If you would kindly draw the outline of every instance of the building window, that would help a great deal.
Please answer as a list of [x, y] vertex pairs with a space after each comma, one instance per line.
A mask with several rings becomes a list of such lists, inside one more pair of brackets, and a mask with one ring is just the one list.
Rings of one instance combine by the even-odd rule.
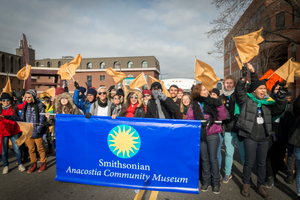
[[40, 79], [40, 76], [37, 76], [37, 79]]
[[276, 16], [276, 28], [284, 28], [285, 26], [285, 12], [280, 12], [282, 13], [278, 13]]
[[6, 82], [4, 81], [4, 77], [2, 77], [2, 83]]
[[10, 78], [11, 82], [12, 85], [13, 83], [13, 78]]
[[58, 68], [62, 67], [61, 66], [61, 61], [58, 61]]
[[267, 31], [271, 31], [271, 18], [268, 18], [265, 22], [265, 28]]
[[114, 61], [113, 68], [118, 69], [120, 68], [120, 62], [116, 61], [115, 63]]
[[22, 83], [21, 82], [18, 78], [18, 84]]
[[134, 76], [130, 74], [126, 77], [132, 77]]
[[142, 91], [147, 89], [148, 87], [149, 86], [146, 85], [142, 86]]
[[2, 60], [1, 58], [2, 62], [2, 67], [1, 72], [5, 72], [5, 55], [2, 55]]
[[105, 69], [105, 64], [106, 63], [102, 62], [100, 64], [100, 69]]
[[142, 64], [142, 68], [147, 68], [148, 66], [147, 61], [143, 61]]
[[51, 79], [51, 76], [48, 76], [49, 79]]
[[51, 86], [48, 87], [51, 88]]
[[20, 57], [18, 60], [18, 65], [19, 71], [22, 67], [22, 63]]
[[296, 44], [292, 44], [291, 49], [291, 53], [292, 61], [296, 61], [296, 48], [297, 50]]
[[13, 73], [14, 69], [13, 71], [14, 65], [14, 61], [13, 63], [14, 60], [12, 56], [10, 60], [11, 60], [11, 68], [10, 72]]
[[36, 62], [36, 66], [39, 67], [40, 65], [40, 63], [38, 62]]
[[40, 88], [40, 85], [38, 85], [37, 88]]
[[51, 62], [49, 62], [51, 61], [47, 62], [47, 67], [51, 67]]
[[100, 75], [100, 81], [105, 81], [105, 75]]
[[87, 75], [87, 81], [90, 81], [91, 83], [92, 79], [92, 75]]
[[89, 62], [87, 64], [87, 69], [92, 69], [92, 64], [93, 63]]
[[297, 22], [297, 15], [296, 10], [293, 10], [292, 20], [292, 24], [298, 23]]
[[147, 82], [147, 77], [148, 77], [145, 73], [144, 75], [145, 79]]
[[257, 14], [257, 22], [259, 23], [261, 20], [261, 15], [263, 8], [264, 10], [264, 5], [263, 5], [258, 9]]
[[128, 68], [133, 68], [133, 62], [131, 61], [129, 61], [127, 65]]

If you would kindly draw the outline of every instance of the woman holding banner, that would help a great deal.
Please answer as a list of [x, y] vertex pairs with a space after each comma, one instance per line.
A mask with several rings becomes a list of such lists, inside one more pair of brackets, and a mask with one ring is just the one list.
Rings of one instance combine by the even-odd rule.
[[220, 176], [218, 160], [218, 149], [220, 142], [219, 133], [222, 132], [222, 128], [221, 123], [219, 124], [215, 123], [215, 121], [221, 121], [226, 119], [226, 111], [224, 106], [221, 101], [222, 100], [211, 98], [207, 89], [202, 83], [198, 83], [193, 89], [192, 94], [192, 101], [191, 105], [188, 110], [186, 115], [186, 119], [195, 120], [205, 120], [206, 122], [201, 122], [201, 136], [200, 151], [200, 155], [202, 170], [202, 175], [201, 179], [202, 185], [201, 190], [205, 193], [212, 184], [212, 190], [214, 194], [220, 194]]

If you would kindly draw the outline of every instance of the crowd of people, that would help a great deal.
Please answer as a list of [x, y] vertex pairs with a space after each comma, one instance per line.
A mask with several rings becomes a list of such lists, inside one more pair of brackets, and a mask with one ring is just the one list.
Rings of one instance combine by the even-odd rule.
[[[55, 118], [55, 114], [69, 114], [84, 115], [88, 120], [92, 116], [111, 116], [113, 120], [117, 117], [129, 117], [192, 120], [201, 120], [200, 166], [199, 170], [201, 186], [201, 191], [206, 192], [211, 186], [213, 194], [219, 194], [221, 183], [227, 184], [232, 177], [233, 156], [236, 142], [243, 167], [243, 187], [240, 194], [248, 198], [250, 194], [250, 188], [254, 185], [251, 176], [253, 166], [256, 160], [257, 166], [257, 191], [265, 199], [271, 198], [266, 189], [271, 189], [277, 182], [276, 175], [279, 170], [285, 170], [287, 175], [286, 182], [292, 184], [295, 176], [294, 171], [296, 170], [296, 183], [298, 195], [300, 199], [300, 170], [297, 170], [300, 165], [300, 97], [292, 101], [290, 92], [284, 87], [276, 83], [273, 87], [270, 95], [267, 94], [266, 81], [259, 79], [252, 65], [248, 63], [246, 68], [241, 71], [242, 77], [237, 80], [233, 75], [228, 75], [223, 79], [224, 91], [220, 91], [215, 88], [210, 91], [206, 89], [205, 84], [199, 83], [193, 86], [190, 93], [185, 92], [176, 85], [171, 85], [169, 89], [170, 98], [166, 96], [159, 82], [154, 82], [149, 90], [129, 89], [125, 92], [120, 88], [115, 90], [115, 85], [109, 88], [101, 87], [97, 89], [93, 87], [85, 88], [74, 82], [75, 89], [73, 97], [68, 91], [67, 83], [62, 87], [56, 88], [55, 97], [45, 95], [42, 100], [38, 98], [36, 91], [31, 89], [22, 94], [16, 91], [12, 95], [5, 93], [1, 94], [0, 119], [1, 135], [3, 139], [2, 148], [3, 174], [7, 174], [9, 170], [8, 165], [8, 140], [11, 140], [13, 149], [18, 163], [18, 169], [22, 172], [26, 170], [22, 163], [26, 162], [29, 154], [31, 165], [26, 173], [31, 173], [35, 171], [42, 172], [46, 170], [46, 155], [50, 153], [55, 155], [56, 151], [55, 142]], [[22, 134], [16, 121], [33, 123], [33, 135], [20, 147], [14, 143]], [[222, 159], [225, 159], [224, 176], [220, 175]], [[225, 158], [222, 157], [221, 150], [223, 144], [225, 148]], [[41, 163], [39, 169], [37, 165], [37, 154]], [[248, 71], [250, 72], [251, 81], [246, 79]], [[44, 149], [43, 141], [47, 142], [47, 150]], [[284, 161], [287, 154], [286, 165]], [[296, 169], [293, 166], [296, 161]]]

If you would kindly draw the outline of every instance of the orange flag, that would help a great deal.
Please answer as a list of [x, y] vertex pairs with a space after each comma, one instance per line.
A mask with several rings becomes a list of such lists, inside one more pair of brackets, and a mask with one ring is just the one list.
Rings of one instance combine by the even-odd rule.
[[79, 66], [81, 62], [82, 58], [81, 54], [78, 54], [75, 59], [72, 60], [72, 61], [61, 66], [57, 73], [58, 74], [60, 75], [62, 80], [71, 80], [76, 73], [76, 71]]
[[266, 83], [267, 89], [270, 91], [272, 91], [272, 87], [277, 83], [275, 82], [281, 82], [284, 80], [281, 78], [276, 74], [274, 72], [272, 69], [268, 70], [259, 80], [265, 79], [269, 79]]
[[12, 94], [11, 83], [9, 76], [7, 76], [8, 78], [7, 83], [4, 88], [1, 94], [4, 93], [9, 93], [11, 95]]
[[26, 66], [19, 70], [17, 74], [17, 78], [21, 80], [27, 80], [28, 76], [29, 77], [31, 69], [31, 65], [26, 65]]
[[195, 71], [200, 73], [198, 74], [195, 73], [196, 77], [194, 78], [199, 81], [205, 86], [208, 91], [212, 90], [220, 80], [220, 78], [216, 76], [214, 69], [209, 65], [208, 64], [201, 61], [197, 59], [196, 58]]
[[150, 78], [153, 84], [153, 82], [157, 82], [161, 83], [162, 87], [162, 93], [168, 97], [172, 97], [171, 96], [169, 92], [164, 84], [164, 82], [153, 77], [149, 75]]
[[112, 77], [116, 83], [117, 84], [121, 82], [121, 81], [127, 77], [127, 75], [121, 72], [118, 72], [114, 71], [110, 66], [106, 71], [106, 73]]
[[25, 141], [26, 143], [27, 139], [32, 137], [33, 133], [33, 123], [21, 122], [17, 122], [22, 132], [22, 133], [21, 137], [16, 140], [15, 143], [16, 144], [19, 146], [21, 146]]
[[262, 27], [260, 30], [244, 35], [232, 38], [234, 39], [237, 50], [238, 53], [242, 63], [247, 63], [254, 57], [259, 54], [259, 45], [257, 45], [265, 40], [261, 37], [261, 33], [263, 29]]
[[55, 88], [51, 88], [47, 90], [40, 94], [40, 98], [42, 98], [46, 96], [54, 98], [55, 96]]
[[145, 78], [144, 73], [142, 73], [136, 77], [129, 85], [129, 88], [132, 89], [138, 88], [143, 86], [148, 84], [147, 83], [147, 82]]
[[241, 71], [242, 69], [242, 65], [240, 61], [238, 56], [235, 56], [235, 58], [240, 69]]
[[290, 59], [287, 62], [278, 69], [275, 71], [275, 75], [276, 74], [282, 78], [282, 79], [286, 80], [287, 84], [286, 83], [287, 87], [289, 84], [294, 82], [294, 76], [300, 77], [300, 64], [299, 62], [295, 62]]

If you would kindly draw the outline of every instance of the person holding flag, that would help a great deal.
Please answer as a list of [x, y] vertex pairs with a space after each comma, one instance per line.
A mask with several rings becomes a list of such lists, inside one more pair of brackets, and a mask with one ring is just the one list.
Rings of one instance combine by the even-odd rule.
[[78, 108], [82, 110], [84, 114], [89, 112], [91, 106], [96, 100], [97, 92], [94, 88], [90, 87], [87, 92], [86, 101], [82, 101], [80, 98], [81, 88], [77, 82], [75, 80], [74, 84], [75, 88], [76, 88], [74, 92], [74, 96], [73, 97], [74, 103]]

